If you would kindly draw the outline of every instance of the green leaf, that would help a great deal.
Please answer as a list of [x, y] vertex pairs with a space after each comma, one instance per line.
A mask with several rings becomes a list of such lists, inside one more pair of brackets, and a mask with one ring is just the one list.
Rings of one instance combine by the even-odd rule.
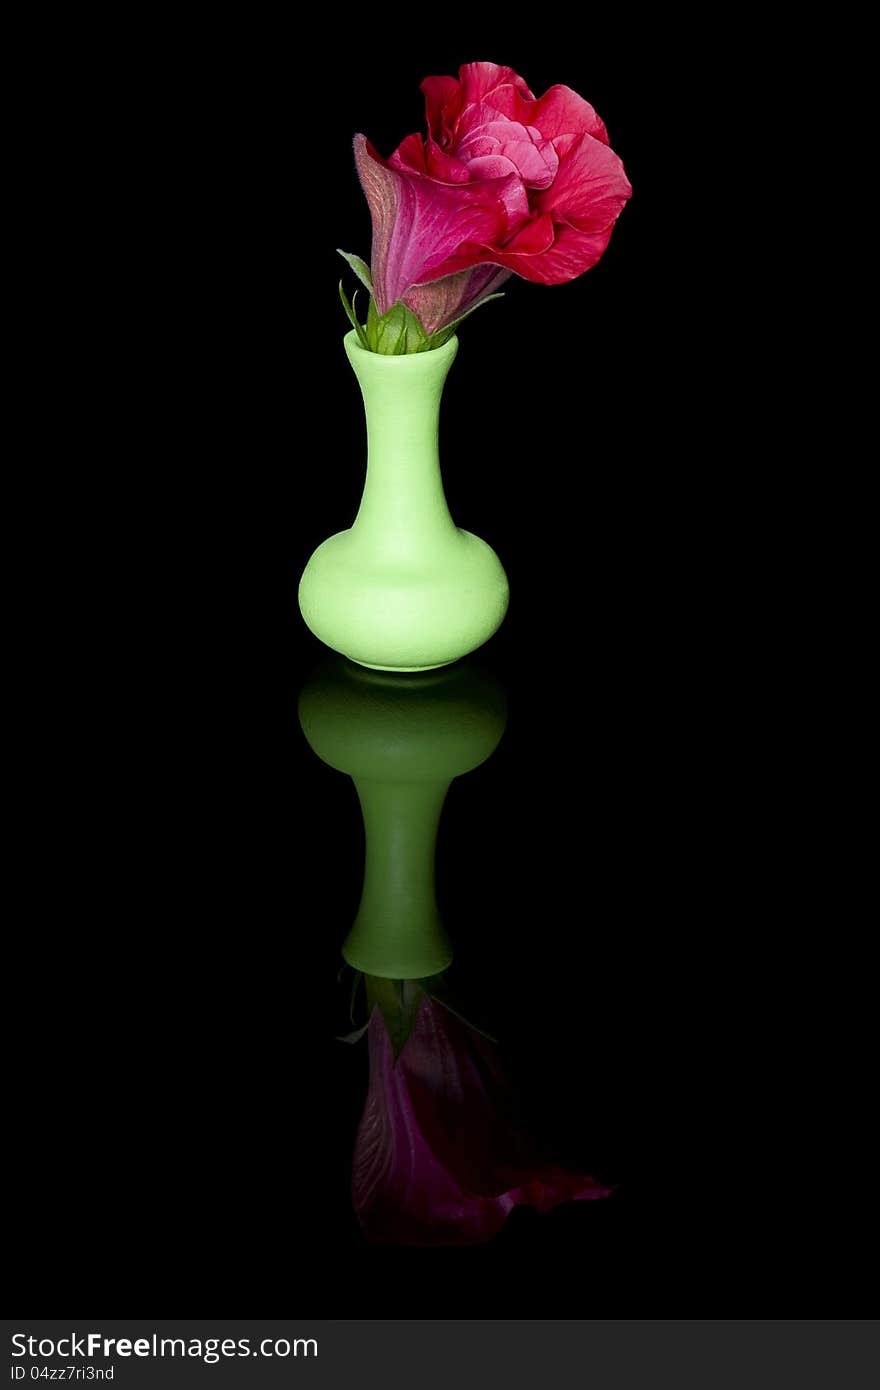
[[372, 294], [373, 287], [370, 269], [361, 257], [337, 248], [338, 252], [349, 265], [365, 288]]
[[504, 292], [499, 292], [483, 299], [434, 334], [429, 341], [432, 349], [442, 346], [451, 338], [461, 323], [473, 313], [485, 304], [504, 297]]
[[347, 316], [356, 332], [363, 347], [368, 348], [366, 336], [362, 327], [355, 316], [354, 310], [345, 293], [342, 280], [339, 281], [339, 290], [340, 298]]

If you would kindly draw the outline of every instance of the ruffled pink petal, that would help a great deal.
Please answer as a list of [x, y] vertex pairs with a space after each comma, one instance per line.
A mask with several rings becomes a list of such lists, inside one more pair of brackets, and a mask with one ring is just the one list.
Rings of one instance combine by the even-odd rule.
[[534, 215], [511, 237], [502, 245], [463, 243], [434, 273], [438, 276], [448, 274], [482, 263], [492, 263], [506, 268], [528, 279], [541, 279], [540, 275], [526, 273], [523, 267], [537, 260], [553, 246], [556, 231], [552, 216], [547, 213]]
[[563, 221], [583, 232], [599, 232], [610, 228], [633, 191], [620, 158], [606, 145], [589, 135], [562, 135], [553, 142], [560, 160], [557, 175], [551, 187], [535, 194], [534, 205], [540, 212], [553, 212], [555, 221]]
[[533, 98], [533, 94], [525, 82], [512, 68], [484, 62], [461, 65], [459, 71], [464, 103], [477, 102], [486, 98], [500, 86], [509, 85], [527, 98]]
[[[613, 222], [600, 232], [589, 233], [556, 221], [548, 212], [536, 218], [503, 248], [484, 248], [484, 258], [506, 268], [530, 282], [551, 285], [565, 283], [577, 277], [596, 264], [606, 249], [613, 230]], [[460, 248], [461, 252], [473, 262], [473, 248]]]
[[536, 127], [545, 138], [552, 139], [565, 134], [589, 134], [603, 143], [609, 143], [605, 125], [592, 106], [569, 87], [558, 85], [549, 89], [541, 98], [532, 100], [525, 97], [513, 86], [501, 86], [493, 92], [486, 102], [509, 119], [523, 125]]
[[427, 154], [423, 137], [418, 133], [413, 133], [405, 138], [389, 158], [387, 162], [390, 167], [422, 173], [426, 173], [428, 168], [427, 161]]
[[490, 262], [508, 269], [534, 283], [561, 284], [576, 278], [598, 262], [608, 245], [615, 221], [632, 191], [619, 157], [607, 146], [589, 135], [564, 135], [553, 141], [561, 164], [552, 186], [533, 195], [534, 213], [528, 222], [503, 242], [478, 248], [469, 244], [460, 245], [454, 254], [434, 271], [438, 275], [456, 271], [479, 262]]
[[613, 223], [602, 232], [587, 233], [557, 223], [554, 227], [554, 239], [550, 246], [538, 254], [533, 254], [504, 250], [493, 258], [527, 281], [549, 285], [562, 284], [578, 277], [597, 263], [606, 249], [613, 230]]
[[516, 165], [504, 154], [483, 154], [474, 160], [468, 160], [467, 171], [474, 186], [496, 186], [503, 201], [507, 218], [507, 231], [509, 235], [528, 218], [528, 194]]
[[485, 181], [491, 179], [511, 177], [515, 178], [522, 189], [523, 196], [516, 199], [516, 207], [523, 215], [528, 216], [528, 198], [517, 166], [508, 156], [487, 150], [468, 161], [467, 166], [470, 179], [477, 181]]
[[462, 86], [459, 80], [450, 76], [432, 76], [424, 79], [420, 87], [426, 102], [426, 121], [431, 137], [440, 144], [444, 144], [444, 135], [449, 135], [461, 110], [464, 98]]
[[468, 182], [470, 178], [467, 165], [453, 155], [449, 154], [440, 148], [433, 137], [429, 136], [425, 148], [425, 155], [427, 171], [432, 177], [446, 183]]
[[363, 135], [357, 135], [354, 144], [357, 167], [373, 220], [372, 272], [374, 295], [380, 315], [401, 299], [411, 287], [439, 277], [435, 270], [465, 242], [491, 242], [509, 233], [510, 223], [506, 203], [517, 196], [522, 183], [514, 177], [492, 181], [490, 185], [479, 183], [442, 184], [407, 167], [392, 168], [375, 151]]

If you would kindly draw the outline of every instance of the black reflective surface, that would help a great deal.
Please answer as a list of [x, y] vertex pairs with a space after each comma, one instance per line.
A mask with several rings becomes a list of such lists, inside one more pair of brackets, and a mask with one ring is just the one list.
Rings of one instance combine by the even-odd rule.
[[[666, 1101], [656, 1047], [669, 1048], [675, 1028], [657, 996], [657, 957], [671, 951], [646, 929], [658, 887], [658, 849], [639, 827], [651, 804], [650, 767], [640, 769], [645, 736], [606, 708], [603, 741], [588, 737], [587, 706], [600, 718], [602, 706], [575, 670], [531, 670], [526, 681], [505, 665], [500, 641], [477, 659], [436, 678], [414, 678], [389, 714], [388, 677], [365, 677], [345, 663], [323, 662], [307, 677], [299, 710], [314, 746], [324, 754], [303, 766], [303, 794], [315, 809], [305, 852], [313, 893], [336, 925], [326, 945], [327, 962], [343, 941], [354, 965], [370, 966], [369, 948], [388, 944], [374, 907], [365, 938], [364, 834], [377, 838], [375, 803], [362, 787], [386, 777], [412, 826], [414, 793], [488, 752], [484, 762], [450, 782], [437, 831], [436, 900], [453, 959], [440, 980], [422, 981], [428, 998], [368, 985], [353, 996], [351, 966], [336, 988], [332, 1015], [341, 1034], [363, 1024], [370, 1004], [376, 1006], [369, 1034], [333, 1062], [349, 1125], [340, 1138], [338, 1206], [322, 1216], [322, 1229], [344, 1243], [351, 1269], [399, 1284], [399, 1297], [436, 1310], [505, 1296], [520, 1304], [525, 1286], [536, 1308], [577, 1310], [589, 1294], [600, 1305], [658, 1276], [650, 1251], [671, 1208], [659, 1200], [669, 1156], [653, 1138]], [[450, 704], [479, 749], [444, 749]], [[412, 892], [411, 877], [398, 887], [431, 935], [430, 907]], [[399, 978], [394, 952], [372, 966]], [[598, 1201], [563, 1201], [614, 1188]], [[394, 904], [380, 903], [393, 936]], [[371, 699], [381, 704], [381, 718], [370, 724]], [[351, 1158], [355, 1160], [354, 1203], [348, 1189]], [[577, 1283], [569, 1276], [572, 1260], [581, 1262]], [[438, 732], [426, 738], [429, 712]], [[418, 1286], [404, 1288], [410, 1267]]]
[[[661, 987], [678, 946], [657, 927], [659, 901], [672, 891], [656, 838], [663, 808], [654, 735], [639, 719], [640, 702], [612, 698], [564, 661], [530, 662], [519, 673], [500, 642], [482, 658], [492, 718], [507, 724], [494, 753], [448, 788], [437, 837], [436, 901], [455, 956], [443, 975], [462, 1051], [489, 1048], [505, 1082], [479, 1082], [498, 1114], [491, 1129], [471, 1134], [475, 1104], [449, 1116], [449, 1090], [426, 1082], [441, 1163], [472, 1190], [499, 1196], [563, 1169], [617, 1189], [599, 1201], [569, 1201], [541, 1216], [528, 1201], [513, 1210], [491, 1241], [461, 1249], [399, 1248], [385, 1210], [378, 1244], [366, 1239], [353, 1206], [351, 1168], [369, 1085], [368, 1039], [349, 1047], [336, 1039], [366, 1018], [363, 986], [350, 1021], [351, 970], [339, 978], [343, 945], [359, 911], [364, 873], [364, 824], [353, 781], [316, 757], [300, 729], [297, 702], [325, 659], [278, 601], [279, 622], [205, 624], [196, 639], [176, 626], [177, 656], [156, 665], [138, 651], [116, 647], [112, 677], [103, 653], [90, 656], [104, 677], [73, 691], [48, 781], [59, 833], [39, 874], [53, 912], [34, 921], [25, 945], [17, 1057], [27, 1082], [15, 1145], [24, 1209], [22, 1287], [95, 1290], [112, 1301], [158, 1280], [164, 1305], [270, 1303], [374, 1317], [394, 1309], [453, 1316], [506, 1299], [549, 1315], [612, 1302], [658, 1277], [657, 1227], [668, 1223], [669, 1112], [663, 1070], [676, 1028]], [[419, 1240], [428, 1245], [443, 1222], [421, 1212]], [[442, 1072], [455, 1042], [430, 1054]]]

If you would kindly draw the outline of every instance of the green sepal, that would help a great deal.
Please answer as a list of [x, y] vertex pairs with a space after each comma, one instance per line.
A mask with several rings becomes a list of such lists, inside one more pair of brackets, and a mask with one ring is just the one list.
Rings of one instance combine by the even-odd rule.
[[[503, 292], [489, 296], [472, 307], [436, 333], [429, 336], [416, 315], [400, 300], [383, 315], [379, 315], [374, 297], [370, 294], [365, 328], [358, 322], [355, 311], [345, 298], [340, 282], [340, 292], [346, 311], [362, 345], [368, 350], [381, 355], [402, 355], [438, 349], [449, 341], [463, 321], [484, 304], [503, 297]], [[354, 261], [360, 259], [341, 252], [357, 272]], [[368, 276], [370, 271], [361, 263]], [[352, 301], [356, 304], [357, 290]]]
[[367, 339], [370, 350], [383, 355], [404, 355], [426, 350], [430, 341], [418, 319], [402, 302], [395, 303], [383, 316], [379, 315], [373, 299], [371, 299], [367, 320]]
[[380, 317], [372, 293], [369, 298], [368, 310], [366, 324], [366, 330], [367, 346], [369, 350], [374, 351], [378, 350], [375, 345], [379, 328]]
[[426, 996], [446, 1010], [467, 1027], [497, 1046], [498, 1040], [484, 1029], [475, 1024], [450, 1003], [449, 996], [449, 989], [445, 974], [441, 973], [421, 981], [421, 986]]
[[380, 1009], [391, 1044], [395, 1062], [397, 1061], [406, 1042], [414, 1029], [419, 1008], [423, 998], [421, 983], [416, 980], [393, 980], [365, 975], [369, 1015], [376, 1006]]
[[395, 304], [379, 321], [380, 326], [375, 350], [385, 355], [402, 355], [406, 353], [407, 341], [405, 310], [401, 304]]
[[346, 252], [337, 248], [338, 253], [349, 265], [365, 288], [372, 294], [373, 286], [370, 268], [363, 259], [355, 254]]
[[351, 1023], [355, 1024], [355, 1007], [358, 991], [361, 983], [364, 978], [362, 972], [355, 970], [353, 974], [349, 1005], [349, 1015]]
[[[352, 305], [349, 301], [345, 293], [342, 280], [339, 281], [339, 292], [340, 298], [347, 316], [358, 336], [359, 340], [364, 348], [368, 348], [367, 338], [363, 328], [357, 319]], [[355, 292], [355, 300], [357, 296], [357, 292]]]

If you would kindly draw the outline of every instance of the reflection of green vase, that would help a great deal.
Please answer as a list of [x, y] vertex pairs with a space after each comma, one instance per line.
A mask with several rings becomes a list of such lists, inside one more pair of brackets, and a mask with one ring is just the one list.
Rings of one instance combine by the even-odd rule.
[[506, 722], [505, 696], [493, 678], [463, 667], [431, 676], [384, 676], [334, 660], [311, 678], [300, 697], [299, 718], [312, 749], [329, 765], [352, 776], [360, 799], [366, 835], [366, 857], [363, 892], [357, 917], [342, 950], [348, 963], [367, 974], [391, 979], [420, 979], [440, 972], [451, 962], [452, 952], [436, 906], [434, 872], [435, 846], [442, 806], [451, 780], [483, 763], [497, 747]]
[[363, 665], [381, 670], [416, 671], [448, 664], [480, 646], [496, 631], [506, 612], [509, 586], [497, 555], [484, 541], [454, 525], [444, 495], [438, 454], [438, 423], [442, 387], [457, 350], [457, 338], [430, 352], [388, 357], [362, 349], [353, 330], [345, 338], [345, 348], [361, 387], [367, 419], [368, 449], [367, 478], [354, 526], [329, 538], [313, 553], [300, 582], [299, 603], [306, 624], [327, 645]]

